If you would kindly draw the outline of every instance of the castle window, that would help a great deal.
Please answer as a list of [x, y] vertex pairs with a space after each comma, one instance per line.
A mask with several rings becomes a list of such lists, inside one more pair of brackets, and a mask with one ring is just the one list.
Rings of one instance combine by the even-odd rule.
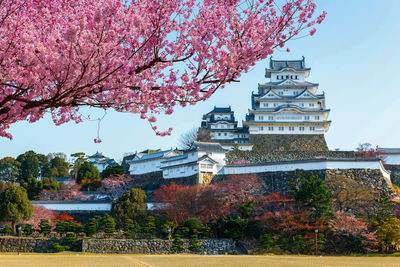
[[298, 78], [298, 76], [296, 74], [295, 77], [296, 81]]
[[282, 74], [281, 77], [282, 81], [284, 78], [284, 76]]
[[262, 121], [264, 120], [263, 116], [259, 116], [259, 120]]
[[274, 117], [272, 116], [268, 116], [268, 120], [274, 120]]
[[278, 104], [276, 103], [274, 103], [274, 107], [277, 107]]
[[310, 127], [310, 131], [315, 131], [315, 127]]
[[286, 75], [286, 79], [289, 79], [289, 75]]
[[284, 131], [284, 127], [282, 126], [280, 126], [279, 129], [279, 131]]
[[274, 129], [274, 127], [268, 127], [269, 132], [270, 131], [273, 131]]
[[264, 131], [264, 128], [262, 126], [258, 129], [261, 131]]
[[221, 136], [221, 133], [218, 133], [218, 136]]
[[319, 120], [321, 118], [319, 116], [315, 116], [315, 120]]
[[314, 103], [309, 103], [309, 107], [314, 107]]
[[310, 116], [305, 116], [304, 119], [306, 120], [310, 120]]
[[292, 127], [289, 127], [289, 131], [294, 131], [294, 127], [290, 126]]
[[268, 107], [268, 103], [263, 103], [264, 108], [265, 107]]
[[278, 75], [276, 77], [279, 81], [279, 75]]
[[291, 74], [290, 78], [293, 79], [293, 76]]
[[227, 133], [224, 133], [224, 136], [227, 136]]
[[301, 103], [301, 107], [304, 107], [304, 103]]
[[304, 127], [299, 127], [300, 132], [301, 131], [304, 131], [305, 130]]

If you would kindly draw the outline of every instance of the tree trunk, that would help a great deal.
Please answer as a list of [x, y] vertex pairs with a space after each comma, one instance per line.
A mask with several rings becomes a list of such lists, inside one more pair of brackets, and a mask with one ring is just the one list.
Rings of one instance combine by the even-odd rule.
[[15, 222], [11, 222], [12, 226], [13, 233], [15, 234], [16, 233]]

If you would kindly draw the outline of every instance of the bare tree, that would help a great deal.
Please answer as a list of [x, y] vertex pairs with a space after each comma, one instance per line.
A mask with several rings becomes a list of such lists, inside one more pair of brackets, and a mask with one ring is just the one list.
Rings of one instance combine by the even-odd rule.
[[199, 127], [193, 127], [192, 129], [182, 134], [178, 140], [178, 145], [180, 149], [189, 149], [197, 139]]

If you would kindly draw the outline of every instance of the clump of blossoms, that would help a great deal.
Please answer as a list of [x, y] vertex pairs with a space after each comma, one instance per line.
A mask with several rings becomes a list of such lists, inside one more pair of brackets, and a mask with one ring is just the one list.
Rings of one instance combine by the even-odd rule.
[[[315, 15], [315, 0], [286, 0], [279, 6], [272, 0], [239, 1], [235, 0], [84, 0], [77, 1], [65, 0], [20, 0], [8, 1], [0, 0], [0, 136], [13, 138], [7, 130], [13, 123], [23, 120], [34, 122], [42, 118], [47, 111], [51, 113], [54, 123], [58, 125], [69, 121], [82, 122], [79, 107], [87, 106], [139, 114], [151, 124], [155, 123], [158, 113], [171, 114], [177, 105], [184, 106], [208, 99], [215, 91], [228, 83], [238, 81], [241, 75], [257, 62], [272, 54], [275, 48], [284, 46], [287, 41], [305, 31], [306, 36], [315, 33], [314, 25], [322, 22], [326, 14]], [[152, 126], [158, 135], [169, 135], [172, 129], [160, 131]]]

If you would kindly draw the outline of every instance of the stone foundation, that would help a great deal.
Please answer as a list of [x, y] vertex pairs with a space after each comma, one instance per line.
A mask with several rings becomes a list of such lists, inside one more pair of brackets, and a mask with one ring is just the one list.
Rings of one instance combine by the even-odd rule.
[[[172, 240], [152, 239], [143, 239], [139, 240], [131, 239], [85, 239], [82, 243], [82, 252], [95, 253], [107, 253], [130, 254], [166, 254], [177, 253], [172, 250]], [[208, 254], [213, 255], [223, 254], [227, 253], [232, 254], [237, 254], [235, 246], [235, 242], [230, 239], [200, 239], [199, 244], [200, 248], [199, 253], [203, 253], [204, 251]], [[187, 249], [189, 245], [189, 240], [182, 239], [184, 251], [181, 253], [194, 253]]]
[[[361, 184], [365, 184], [373, 190], [378, 191], [384, 191], [388, 193], [391, 197], [396, 197], [396, 195], [393, 191], [391, 187], [386, 180], [382, 175], [379, 170], [371, 169], [327, 169], [325, 170], [321, 170], [305, 171], [305, 173], [313, 173], [323, 180], [327, 178], [333, 179], [337, 175], [345, 176], [346, 178], [354, 180]], [[296, 174], [295, 171], [290, 171], [286, 172], [268, 172], [251, 174], [262, 178], [267, 187], [266, 193], [273, 193], [280, 192], [285, 194], [289, 191], [288, 182], [296, 178]], [[229, 179], [232, 175], [220, 175], [215, 177], [212, 183], [216, 183], [224, 179]]]
[[320, 158], [357, 158], [357, 152], [351, 151], [272, 151], [231, 151], [226, 154], [226, 158], [229, 165], [230, 164], [240, 161], [248, 161], [252, 163], [267, 162], [289, 161], [296, 160], [300, 160]]
[[386, 165], [385, 163], [385, 168], [390, 171], [391, 171], [391, 179], [392, 183], [398, 186], [400, 186], [400, 166], [398, 165]]
[[[177, 253], [172, 250], [172, 240], [152, 239], [82, 239], [78, 241], [78, 251], [90, 253], [105, 253], [128, 254], [168, 254]], [[61, 239], [53, 238], [35, 238], [2, 236], [4, 237], [0, 237], [0, 252], [8, 252], [41, 253], [52, 252], [49, 248], [52, 243], [61, 243]], [[231, 254], [240, 254], [241, 250], [236, 247], [236, 243], [230, 239], [200, 239], [199, 242], [200, 249], [198, 253], [201, 253], [205, 252], [210, 255], [215, 255], [228, 253]], [[181, 253], [195, 253], [188, 250], [190, 240], [182, 239], [184, 251]]]
[[281, 151], [327, 151], [328, 147], [325, 138], [323, 134], [311, 135], [290, 134], [256, 135], [251, 134], [249, 138], [249, 143], [254, 145], [253, 150]]

